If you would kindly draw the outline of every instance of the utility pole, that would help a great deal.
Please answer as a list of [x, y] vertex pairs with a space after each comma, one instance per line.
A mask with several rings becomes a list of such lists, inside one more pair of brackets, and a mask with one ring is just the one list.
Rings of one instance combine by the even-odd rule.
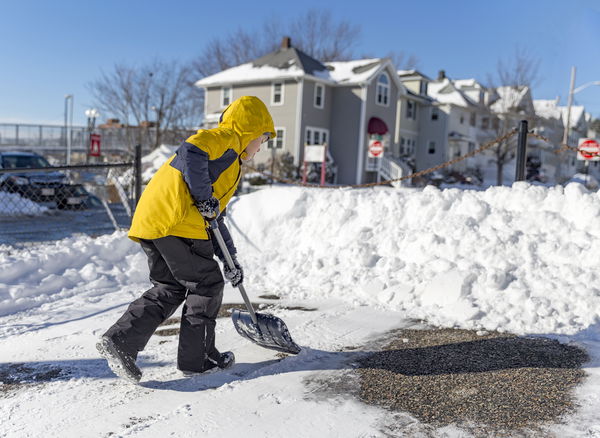
[[574, 65], [571, 70], [571, 76], [570, 89], [568, 99], [567, 118], [565, 128], [563, 135], [563, 145], [568, 145], [568, 138], [570, 126], [570, 121], [571, 109], [573, 101], [574, 90], [575, 86], [576, 68]]
[[[64, 121], [65, 127], [66, 147], [67, 151], [66, 156], [66, 164], [70, 166], [71, 156], [71, 135], [73, 112], [73, 95], [68, 93], [65, 97]], [[68, 107], [69, 99], [71, 104], [70, 107], [71, 114], [70, 115], [70, 126], [68, 120], [68, 113], [69, 109]]]

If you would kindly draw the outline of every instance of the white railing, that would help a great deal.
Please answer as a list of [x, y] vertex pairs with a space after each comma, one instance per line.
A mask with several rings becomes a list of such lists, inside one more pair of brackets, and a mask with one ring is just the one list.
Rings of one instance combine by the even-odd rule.
[[[379, 171], [379, 175], [381, 180], [391, 180], [395, 179], [400, 178], [410, 173], [410, 168], [404, 163], [399, 160], [397, 160], [390, 158], [384, 156], [384, 157], [377, 159], [380, 160]], [[407, 185], [405, 181], [391, 183], [393, 186], [397, 188]]]

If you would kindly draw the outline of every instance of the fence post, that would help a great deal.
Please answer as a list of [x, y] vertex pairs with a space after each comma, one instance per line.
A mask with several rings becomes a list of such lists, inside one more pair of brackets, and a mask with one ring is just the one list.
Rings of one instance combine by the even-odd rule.
[[519, 125], [518, 136], [518, 142], [517, 159], [516, 166], [515, 181], [525, 181], [525, 168], [526, 160], [527, 142], [528, 124], [527, 120], [521, 120]]
[[141, 163], [142, 153], [142, 148], [140, 143], [135, 145], [134, 170], [134, 182], [135, 186], [134, 190], [135, 202], [136, 207], [140, 198], [142, 190], [142, 167]]

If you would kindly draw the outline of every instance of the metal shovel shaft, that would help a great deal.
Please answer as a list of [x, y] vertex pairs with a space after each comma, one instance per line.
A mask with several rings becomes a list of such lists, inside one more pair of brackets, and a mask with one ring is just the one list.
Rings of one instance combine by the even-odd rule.
[[[225, 257], [227, 263], [230, 269], [234, 270], [236, 268], [231, 255], [221, 234], [218, 226], [218, 222], [216, 219], [209, 221], [210, 227], [214, 234], [220, 248]], [[237, 287], [239, 290], [244, 300], [247, 309], [251, 317], [254, 324], [258, 324], [256, 314], [243, 286], [243, 284], [239, 284]]]

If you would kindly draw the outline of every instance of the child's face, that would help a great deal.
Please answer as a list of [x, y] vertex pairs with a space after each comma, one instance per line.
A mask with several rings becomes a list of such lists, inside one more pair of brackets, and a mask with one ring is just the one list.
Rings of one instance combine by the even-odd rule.
[[260, 149], [261, 144], [269, 140], [269, 137], [266, 135], [261, 135], [261, 136], [251, 141], [245, 149], [245, 156], [242, 157], [242, 160], [247, 161], [251, 160], [254, 156]]

